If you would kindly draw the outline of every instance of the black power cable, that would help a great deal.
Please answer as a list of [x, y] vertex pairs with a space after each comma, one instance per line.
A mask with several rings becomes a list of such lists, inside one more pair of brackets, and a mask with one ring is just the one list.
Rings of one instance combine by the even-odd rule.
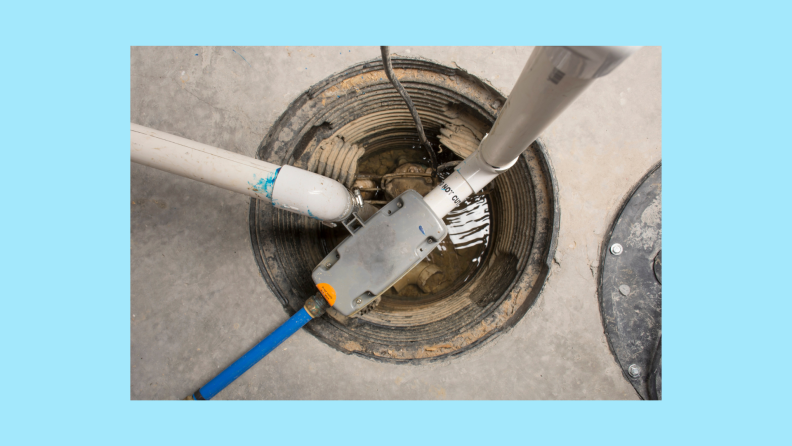
[[422, 146], [426, 149], [430, 156], [433, 171], [431, 176], [437, 176], [438, 163], [436, 154], [426, 137], [420, 118], [414, 105], [407, 92], [395, 76], [393, 70], [390, 58], [388, 46], [380, 46], [385, 72], [387, 77], [397, 90], [406, 103], [416, 125]]

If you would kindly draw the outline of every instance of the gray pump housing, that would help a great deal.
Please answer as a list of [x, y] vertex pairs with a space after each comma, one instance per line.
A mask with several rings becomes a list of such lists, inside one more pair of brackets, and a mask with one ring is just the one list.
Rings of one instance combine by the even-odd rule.
[[445, 224], [429, 207], [418, 192], [407, 190], [382, 208], [364, 223], [356, 214], [342, 223], [351, 234], [321, 261], [312, 274], [313, 280], [335, 309], [345, 316], [349, 316], [364, 308], [425, 258], [449, 233]]

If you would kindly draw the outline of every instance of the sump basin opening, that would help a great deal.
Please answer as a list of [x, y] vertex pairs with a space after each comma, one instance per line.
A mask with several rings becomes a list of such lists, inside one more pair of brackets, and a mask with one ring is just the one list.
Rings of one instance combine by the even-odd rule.
[[[315, 337], [344, 352], [392, 362], [422, 362], [457, 356], [489, 340], [516, 324], [534, 303], [545, 281], [554, 252], [559, 220], [555, 182], [543, 145], [537, 140], [513, 167], [475, 199], [486, 211], [487, 233], [478, 232], [486, 241], [473, 266], [434, 292], [424, 290], [411, 297], [387, 292], [374, 310], [353, 319], [331, 312], [305, 326]], [[393, 168], [393, 158], [383, 171], [370, 160], [382, 160], [395, 151], [408, 158], [395, 163], [428, 163], [417, 141], [417, 131], [404, 102], [386, 78], [380, 60], [360, 63], [320, 82], [296, 99], [273, 126], [256, 153], [260, 159], [277, 164], [289, 164], [328, 175], [350, 187], [362, 173], [381, 176]], [[454, 69], [427, 60], [393, 57], [394, 71], [417, 107], [432, 146], [441, 148], [439, 163], [453, 162], [476, 148], [479, 139], [488, 132], [506, 98], [494, 88], [461, 69]], [[290, 315], [301, 308], [307, 297], [317, 293], [310, 274], [341, 236], [315, 220], [279, 210], [253, 199], [250, 208], [250, 226], [254, 255], [264, 279]]]

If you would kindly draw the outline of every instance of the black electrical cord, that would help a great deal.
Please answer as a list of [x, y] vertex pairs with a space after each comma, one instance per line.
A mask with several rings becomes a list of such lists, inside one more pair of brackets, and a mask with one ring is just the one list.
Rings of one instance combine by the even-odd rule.
[[414, 105], [407, 92], [395, 76], [393, 70], [389, 54], [389, 46], [381, 46], [381, 51], [385, 73], [387, 77], [397, 90], [406, 103], [416, 125], [422, 146], [426, 149], [430, 156], [433, 171], [432, 176], [436, 177], [438, 168], [438, 163], [436, 153], [427, 139], [420, 118]]

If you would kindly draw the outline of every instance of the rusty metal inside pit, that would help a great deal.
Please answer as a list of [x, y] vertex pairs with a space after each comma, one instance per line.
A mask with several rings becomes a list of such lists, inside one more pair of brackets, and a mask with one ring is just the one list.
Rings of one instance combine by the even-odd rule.
[[[344, 318], [330, 313], [307, 324], [307, 330], [326, 343], [342, 351], [381, 360], [403, 362], [434, 360], [458, 355], [486, 342], [515, 324], [528, 311], [543, 286], [555, 248], [558, 218], [554, 179], [542, 145], [536, 141], [512, 169], [497, 178], [488, 194], [477, 199], [486, 204], [489, 222], [489, 239], [476, 268], [461, 282], [411, 303], [386, 295], [373, 311], [357, 318]], [[276, 122], [259, 148], [258, 158], [277, 164], [290, 164], [329, 176], [350, 187], [366, 168], [374, 175], [370, 161], [391, 151], [409, 149], [418, 136], [405, 103], [384, 76], [380, 60], [358, 64], [324, 80], [297, 98]], [[419, 59], [393, 58], [394, 70], [418, 109], [431, 145], [442, 148], [440, 163], [457, 160], [470, 153], [494, 122], [498, 108], [506, 99], [495, 89], [466, 72]], [[295, 313], [316, 290], [310, 273], [328, 251], [323, 225], [310, 218], [283, 212], [252, 199], [250, 217], [251, 237], [256, 261], [265, 280], [289, 314]], [[421, 164], [424, 153], [415, 151], [417, 158], [404, 161]]]

